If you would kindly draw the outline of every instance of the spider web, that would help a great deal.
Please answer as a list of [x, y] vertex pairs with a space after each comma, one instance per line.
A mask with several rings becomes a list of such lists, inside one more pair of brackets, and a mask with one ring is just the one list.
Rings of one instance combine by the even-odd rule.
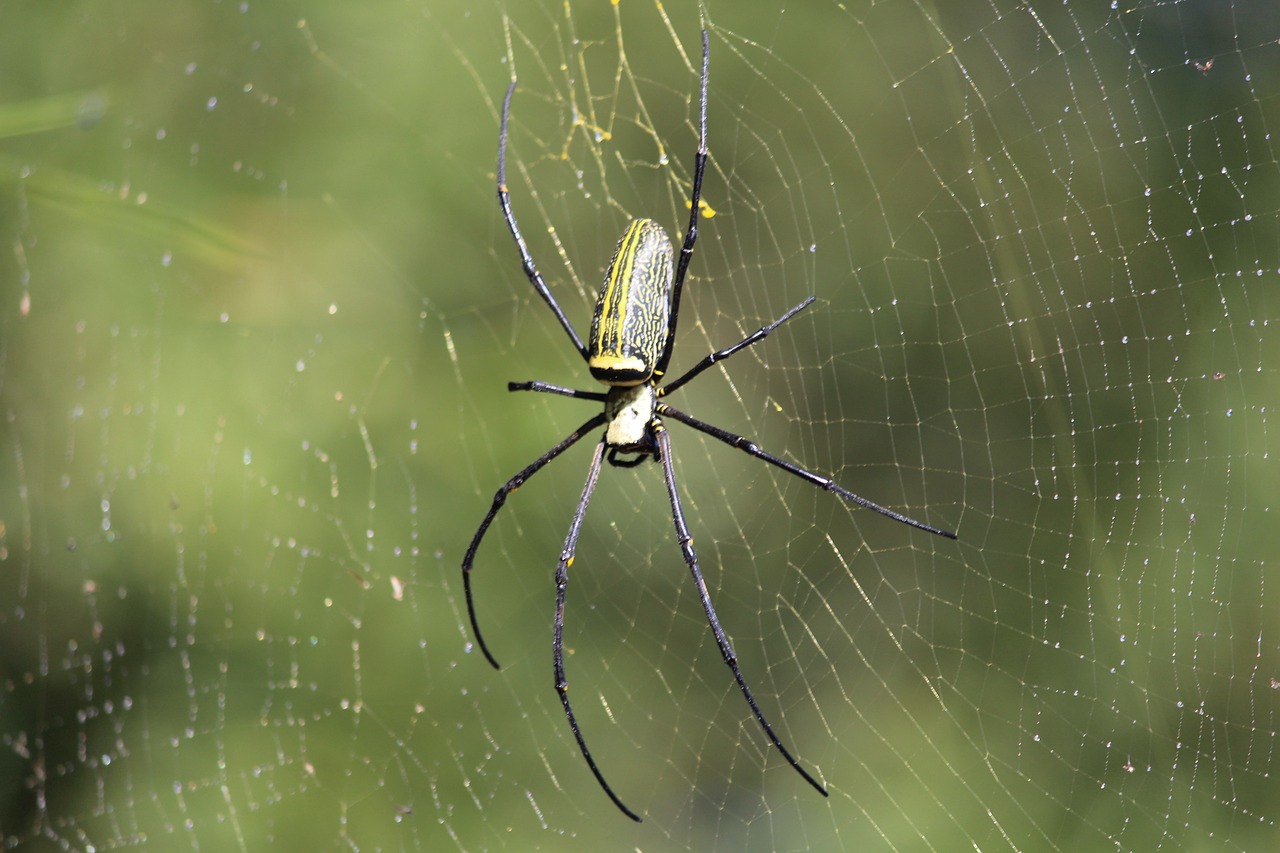
[[[4, 168], [0, 432], [0, 835], [6, 848], [124, 848], [595, 849], [1264, 849], [1277, 841], [1278, 603], [1264, 571], [1276, 551], [1268, 408], [1276, 387], [1269, 289], [1280, 284], [1279, 12], [1259, 2], [827, 3], [776, 9], [650, 3], [478, 4], [144, 2], [14, 10], [0, 54], [0, 160]], [[594, 412], [590, 403], [504, 391], [508, 379], [590, 386], [584, 367], [522, 274], [493, 197], [498, 98], [516, 73], [508, 178], [516, 211], [545, 277], [581, 333], [616, 235], [636, 215], [682, 232], [696, 135], [699, 17], [711, 35], [707, 212], [688, 280], [673, 371], [741, 338], [813, 293], [818, 301], [763, 342], [672, 395], [673, 404], [912, 517], [959, 532], [954, 543], [865, 512], [674, 423], [674, 457], [706, 580], [748, 680], [782, 739], [832, 792], [822, 799], [769, 747], [721, 660], [678, 552], [658, 468], [606, 469], [586, 519], [568, 591], [566, 665], [582, 729], [607, 779], [646, 822], [635, 827], [612, 808], [583, 764], [551, 683], [552, 571], [586, 472], [589, 439], [513, 494], [482, 547], [474, 577], [479, 618], [503, 671], [488, 668], [468, 629], [458, 563], [496, 487]]]

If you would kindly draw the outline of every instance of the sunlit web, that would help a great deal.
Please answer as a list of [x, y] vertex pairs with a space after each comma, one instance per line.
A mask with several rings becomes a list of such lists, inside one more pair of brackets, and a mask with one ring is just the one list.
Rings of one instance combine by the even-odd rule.
[[[0, 151], [5, 166], [0, 459], [0, 733], [5, 847], [259, 849], [268, 845], [409, 849], [940, 849], [1265, 848], [1276, 839], [1277, 601], [1264, 570], [1274, 551], [1269, 406], [1275, 387], [1270, 289], [1280, 284], [1277, 146], [1280, 11], [1262, 3], [856, 3], [770, 10], [576, 2], [525, 8], [308, 3], [304, 10], [205, 2], [27, 9], [7, 25]], [[583, 765], [551, 684], [552, 573], [591, 450], [584, 442], [514, 495], [486, 541], [474, 578], [487, 637], [505, 668], [495, 674], [472, 646], [461, 597], [460, 556], [497, 485], [591, 414], [574, 401], [506, 394], [508, 379], [589, 386], [587, 372], [522, 274], [493, 199], [498, 98], [518, 74], [509, 168], [513, 200], [542, 271], [581, 331], [616, 236], [633, 215], [682, 229], [696, 134], [698, 29], [712, 35], [707, 212], [683, 306], [676, 369], [766, 323], [812, 293], [818, 302], [763, 343], [681, 391], [679, 405], [893, 508], [961, 534], [956, 544], [893, 525], [673, 424], [672, 441], [707, 582], [757, 696], [782, 737], [832, 791], [818, 797], [765, 742], [718, 655], [675, 545], [657, 467], [606, 471], [586, 521], [569, 595], [566, 643], [576, 708], [601, 766], [647, 821], [637, 828], [616, 813]]]

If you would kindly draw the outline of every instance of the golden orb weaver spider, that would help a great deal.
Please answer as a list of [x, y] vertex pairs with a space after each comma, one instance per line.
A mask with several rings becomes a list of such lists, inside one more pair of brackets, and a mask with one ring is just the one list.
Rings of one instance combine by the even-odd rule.
[[569, 724], [587, 765], [606, 794], [625, 815], [638, 822], [642, 819], [619, 799], [603, 776], [587, 746], [570, 703], [563, 661], [563, 627], [568, 577], [584, 517], [605, 458], [614, 467], [632, 468], [651, 457], [662, 466], [678, 543], [723, 658], [765, 735], [797, 773], [824, 797], [829, 792], [791, 755], [766, 719], [747, 684], [707, 590], [684, 516], [663, 416], [670, 417], [855, 504], [927, 532], [952, 539], [957, 535], [909, 518], [848, 491], [830, 480], [764, 451], [748, 439], [702, 421], [668, 405], [663, 399], [721, 360], [757, 343], [815, 300], [812, 295], [778, 318], [730, 347], [711, 353], [672, 382], [661, 385], [673, 348], [682, 290], [697, 234], [701, 187], [707, 159], [706, 132], [709, 38], [703, 30], [699, 140], [695, 158], [688, 230], [672, 277], [673, 246], [661, 226], [648, 219], [633, 220], [623, 234], [611, 260], [594, 312], [587, 346], [548, 289], [536, 267], [513, 214], [505, 178], [505, 159], [510, 103], [517, 82], [513, 79], [505, 95], [502, 108], [497, 169], [498, 197], [503, 216], [520, 253], [524, 274], [555, 315], [596, 380], [609, 387], [607, 392], [581, 391], [536, 381], [508, 383], [509, 391], [533, 391], [604, 403], [604, 411], [592, 417], [501, 486], [467, 549], [462, 565], [466, 605], [476, 641], [493, 668], [500, 668], [479, 631], [470, 578], [479, 544], [510, 493], [593, 430], [607, 426], [595, 449], [584, 488], [575, 510], [555, 574], [557, 594], [553, 631], [554, 683]]

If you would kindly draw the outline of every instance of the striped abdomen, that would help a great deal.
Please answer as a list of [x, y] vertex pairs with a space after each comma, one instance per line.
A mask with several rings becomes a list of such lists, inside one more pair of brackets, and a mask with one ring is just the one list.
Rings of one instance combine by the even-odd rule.
[[637, 219], [630, 224], [620, 239], [607, 271], [593, 315], [588, 345], [590, 371], [596, 380], [611, 386], [634, 386], [651, 379], [667, 338], [671, 298], [673, 247], [662, 227], [650, 219]]

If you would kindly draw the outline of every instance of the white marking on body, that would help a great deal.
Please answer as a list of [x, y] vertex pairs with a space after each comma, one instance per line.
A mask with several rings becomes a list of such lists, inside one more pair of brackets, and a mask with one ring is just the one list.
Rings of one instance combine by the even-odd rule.
[[644, 440], [647, 428], [654, 416], [656, 405], [656, 397], [653, 385], [647, 382], [633, 387], [614, 387], [610, 389], [606, 409], [609, 420], [606, 435], [606, 442], [611, 446], [629, 446], [639, 444]]

